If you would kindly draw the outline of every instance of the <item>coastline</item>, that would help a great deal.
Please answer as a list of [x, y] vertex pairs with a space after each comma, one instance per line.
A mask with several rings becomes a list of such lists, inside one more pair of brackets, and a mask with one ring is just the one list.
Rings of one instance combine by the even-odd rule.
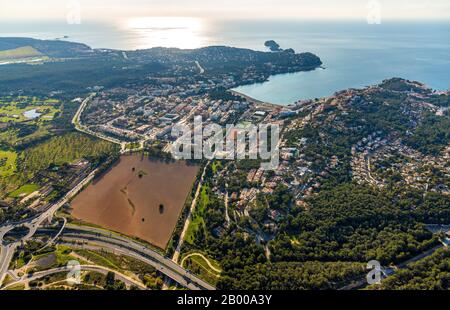
[[[297, 98], [293, 101], [288, 103], [276, 103], [260, 100], [246, 94], [238, 89], [250, 86], [258, 86], [263, 87], [265, 84], [270, 82], [270, 78], [274, 77], [287, 76], [292, 76], [301, 73], [310, 73], [328, 69], [323, 65], [318, 66], [313, 69], [309, 70], [302, 70], [293, 72], [289, 72], [271, 75], [263, 81], [258, 81], [254, 83], [245, 84], [237, 86], [229, 90], [229, 91], [235, 95], [246, 99], [252, 102], [271, 105], [275, 107], [287, 107], [291, 105], [295, 105], [297, 101], [301, 100], [312, 99], [314, 98]], [[321, 98], [330, 96], [333, 94], [321, 96]], [[340, 91], [339, 89], [335, 91]]]
[[248, 102], [262, 106], [265, 106], [271, 108], [282, 108], [287, 106], [279, 104], [271, 103], [262, 101], [249, 96], [245, 94], [232, 89], [230, 89], [229, 92], [236, 96], [238, 96], [248, 101]]

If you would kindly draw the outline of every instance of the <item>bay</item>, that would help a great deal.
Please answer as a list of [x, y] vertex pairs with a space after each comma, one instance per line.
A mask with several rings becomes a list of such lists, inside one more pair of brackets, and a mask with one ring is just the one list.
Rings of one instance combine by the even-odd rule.
[[265, 51], [264, 42], [270, 39], [277, 41], [284, 48], [292, 48], [299, 52], [312, 52], [322, 58], [324, 68], [313, 71], [271, 76], [267, 82], [239, 87], [235, 90], [260, 100], [280, 104], [289, 104], [298, 100], [328, 96], [339, 90], [350, 88], [358, 88], [377, 83], [387, 78], [398, 77], [420, 81], [437, 90], [445, 90], [450, 88], [450, 22], [398, 21], [384, 21], [379, 25], [369, 25], [364, 20], [340, 21], [219, 20], [163, 18], [136, 21], [128, 20], [112, 21], [108, 23], [91, 21], [76, 25], [69, 25], [63, 21], [48, 23], [28, 23], [0, 22], [0, 36], [20, 36], [47, 39], [63, 38], [67, 36], [66, 40], [85, 43], [95, 48], [106, 48], [130, 50], [160, 46], [186, 48], [195, 48], [212, 45], [226, 45]]

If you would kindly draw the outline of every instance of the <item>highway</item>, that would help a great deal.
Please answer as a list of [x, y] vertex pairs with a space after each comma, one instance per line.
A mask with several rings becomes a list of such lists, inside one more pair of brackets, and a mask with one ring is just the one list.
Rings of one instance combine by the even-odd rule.
[[[0, 255], [0, 285], [2, 284], [14, 252], [21, 242], [26, 241], [32, 238], [40, 226], [48, 219], [53, 217], [54, 213], [76, 195], [88, 184], [94, 179], [97, 170], [94, 170], [83, 180], [75, 187], [71, 190], [59, 201], [53, 205], [47, 210], [36, 217], [21, 222], [8, 224], [0, 227], [0, 243], [2, 252]], [[20, 241], [7, 245], [2, 244], [5, 234], [17, 227], [27, 227], [29, 230], [28, 234]]]
[[11, 245], [3, 246], [2, 244], [0, 247], [1, 252], [0, 255], [0, 286], [3, 281], [5, 277], [8, 270], [9, 265], [11, 261], [15, 251], [18, 245], [17, 244], [13, 244]]
[[77, 243], [82, 242], [91, 243], [106, 249], [121, 253], [128, 256], [133, 257], [156, 268], [159, 271], [183, 286], [189, 289], [196, 290], [204, 289], [211, 290], [216, 290], [213, 286], [198, 278], [174, 262], [169, 258], [165, 257], [156, 251], [149, 248], [130, 239], [114, 234], [105, 235], [105, 231], [96, 228], [88, 227], [78, 227], [74, 225], [68, 225], [66, 229], [60, 237], [64, 242], [72, 242]]
[[[109, 237], [104, 235], [104, 231], [88, 227], [88, 228], [73, 227], [67, 232], [63, 231], [64, 225], [57, 237], [74, 242], [80, 241], [89, 242], [94, 242], [105, 248], [121, 252], [125, 254], [136, 258], [153, 266], [158, 270], [181, 285], [189, 289], [201, 289], [214, 290], [215, 288], [209, 284], [193, 275], [177, 264], [184, 239], [197, 200], [200, 192], [202, 182], [206, 171], [205, 166], [192, 206], [173, 259], [166, 258], [157, 252], [127, 238], [116, 236], [112, 239], [112, 233]], [[96, 174], [97, 170], [95, 170], [86, 178], [70, 191], [59, 201], [38, 216], [19, 222], [7, 224], [0, 227], [0, 243], [1, 247], [0, 262], [0, 285], [2, 284], [15, 250], [21, 242], [27, 241], [33, 237], [38, 229], [47, 219], [51, 219], [56, 211], [68, 202], [74, 197], [87, 185], [93, 180]], [[3, 239], [6, 234], [17, 227], [26, 227], [30, 230], [27, 235], [19, 241], [9, 245], [3, 245]], [[93, 94], [86, 98], [83, 102], [73, 118], [72, 122], [78, 130], [91, 134], [96, 135], [80, 127], [80, 116], [88, 103], [95, 94]]]
[[50, 240], [48, 240], [46, 244], [41, 248], [36, 252], [39, 252], [51, 245], [55, 243], [56, 241], [60, 236], [65, 228], [67, 224], [67, 219], [65, 218], [63, 218], [63, 224], [61, 228], [57, 234]]
[[[100, 273], [105, 275], [109, 272], [113, 272], [115, 274], [115, 278], [123, 282], [129, 286], [135, 286], [142, 290], [148, 290], [142, 283], [127, 276], [116, 271], [102, 266], [92, 265], [81, 265], [80, 268], [81, 271], [91, 271]], [[66, 266], [64, 267], [56, 268], [35, 273], [30, 277], [27, 275], [22, 276], [19, 280], [12, 282], [5, 286], [2, 290], [5, 290], [16, 285], [26, 282], [29, 282], [40, 279], [47, 276], [62, 272], [69, 272], [72, 270]]]
[[[73, 225], [67, 224], [63, 232], [57, 233], [62, 243], [69, 243], [74, 247], [88, 248], [90, 243], [101, 249], [105, 249], [115, 253], [132, 257], [152, 266], [160, 272], [186, 288], [193, 290], [216, 290], [213, 286], [198, 278], [177, 264], [173, 262], [170, 258], [166, 258], [156, 251], [149, 248], [133, 240], [101, 229]], [[2, 276], [1, 280], [3, 281], [15, 250], [19, 243], [15, 243], [7, 246], [2, 246], [0, 256], [0, 269]]]

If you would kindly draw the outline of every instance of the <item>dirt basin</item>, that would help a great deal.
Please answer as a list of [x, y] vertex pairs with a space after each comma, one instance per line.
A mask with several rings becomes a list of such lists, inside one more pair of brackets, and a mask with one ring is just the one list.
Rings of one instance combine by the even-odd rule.
[[186, 199], [191, 190], [197, 174], [200, 167], [179, 161], [169, 163], [153, 160], [140, 154], [122, 156], [118, 162], [101, 177], [89, 186], [76, 197], [71, 204], [73, 217], [127, 235], [137, 237], [161, 248], [165, 248], [174, 229]]

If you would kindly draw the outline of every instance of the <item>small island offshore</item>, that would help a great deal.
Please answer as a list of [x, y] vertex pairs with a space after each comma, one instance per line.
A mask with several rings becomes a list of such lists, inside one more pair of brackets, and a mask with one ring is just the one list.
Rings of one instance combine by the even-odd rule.
[[[183, 244], [193, 243], [198, 230], [198, 220], [188, 221], [187, 213], [194, 210], [199, 198], [204, 205], [209, 200], [209, 189], [200, 179], [212, 165], [202, 160], [194, 162], [174, 162], [169, 151], [172, 143], [171, 129], [178, 123], [190, 123], [194, 116], [202, 116], [206, 123], [216, 123], [221, 125], [264, 121], [266, 115], [281, 107], [249, 100], [227, 90], [240, 85], [264, 81], [274, 74], [314, 70], [322, 64], [319, 57], [309, 52], [282, 54], [222, 46], [214, 46], [188, 50], [173, 48], [155, 48], [131, 51], [107, 49], [93, 49], [84, 44], [55, 40], [40, 40], [29, 38], [0, 38], [0, 243], [0, 286], [10, 288], [57, 287], [50, 283], [58, 277], [52, 271], [79, 256], [82, 261], [95, 261], [97, 266], [83, 273], [83, 290], [93, 286], [111, 289], [136, 287], [160, 289], [166, 278], [172, 280], [174, 286], [192, 289], [213, 289], [214, 285], [185, 270], [192, 261], [184, 255]], [[121, 272], [107, 273], [98, 258], [105, 255], [125, 272], [135, 271], [137, 278], [123, 282]], [[99, 250], [88, 251], [76, 245], [93, 237], [107, 245]], [[9, 268], [38, 274], [23, 281], [10, 278]], [[124, 242], [128, 251], [133, 248], [132, 260], [121, 261], [123, 256], [109, 253], [123, 250]], [[38, 271], [43, 271], [49, 276], [41, 280]], [[161, 253], [171, 257], [172, 261], [165, 259]]]
[[53, 41], [24, 38], [0, 38], [0, 65], [15, 64], [39, 64], [38, 69], [26, 65], [2, 67], [5, 73], [0, 78], [0, 90], [9, 91], [20, 89], [24, 86], [37, 91], [65, 91], [70, 92], [76, 89], [85, 89], [93, 86], [110, 87], [124, 83], [136, 83], [140, 80], [163, 77], [180, 78], [180, 87], [201, 80], [210, 80], [193, 92], [204, 92], [210, 89], [221, 87], [230, 88], [245, 84], [265, 81], [271, 75], [285, 73], [314, 70], [319, 67], [322, 63], [319, 57], [309, 52], [299, 53], [292, 52], [284, 53], [272, 53], [222, 46], [214, 46], [190, 50], [183, 50], [175, 48], [153, 48], [144, 50], [124, 51], [105, 49], [92, 49], [87, 45], [57, 40]]
[[280, 45], [276, 42], [273, 40], [267, 40], [264, 45], [270, 49], [270, 51], [275, 52], [284, 52], [288, 53], [295, 54], [295, 50], [291, 48], [285, 49], [281, 49]]
[[[450, 91], [436, 91], [419, 82], [398, 78], [391, 78], [363, 88], [342, 90], [328, 97], [303, 100], [287, 106], [258, 101], [232, 90], [239, 85], [261, 82], [276, 74], [314, 70], [322, 65], [321, 59], [312, 53], [283, 49], [274, 41], [267, 41], [268, 52], [222, 46], [213, 46], [196, 49], [158, 48], [130, 51], [91, 48], [85, 44], [24, 38], [0, 38], [0, 286], [5, 289], [160, 289], [164, 288], [265, 290], [346, 289], [365, 287], [369, 289], [448, 288], [448, 282], [435, 280], [435, 274], [448, 272], [449, 250], [449, 192], [450, 127], [449, 120]], [[250, 125], [275, 124], [279, 126], [279, 165], [268, 171], [262, 168], [262, 159], [225, 160], [219, 159], [174, 160], [171, 152], [175, 138], [171, 135], [175, 126], [181, 124], [193, 126], [195, 116], [201, 116], [204, 125], [219, 124], [219, 132], [228, 125]], [[368, 286], [366, 265], [374, 258], [386, 272], [386, 278], [380, 286]], [[59, 271], [74, 260], [80, 261], [82, 282], [69, 287]], [[416, 284], [418, 273], [425, 280]], [[235, 131], [226, 136], [234, 141]]]

